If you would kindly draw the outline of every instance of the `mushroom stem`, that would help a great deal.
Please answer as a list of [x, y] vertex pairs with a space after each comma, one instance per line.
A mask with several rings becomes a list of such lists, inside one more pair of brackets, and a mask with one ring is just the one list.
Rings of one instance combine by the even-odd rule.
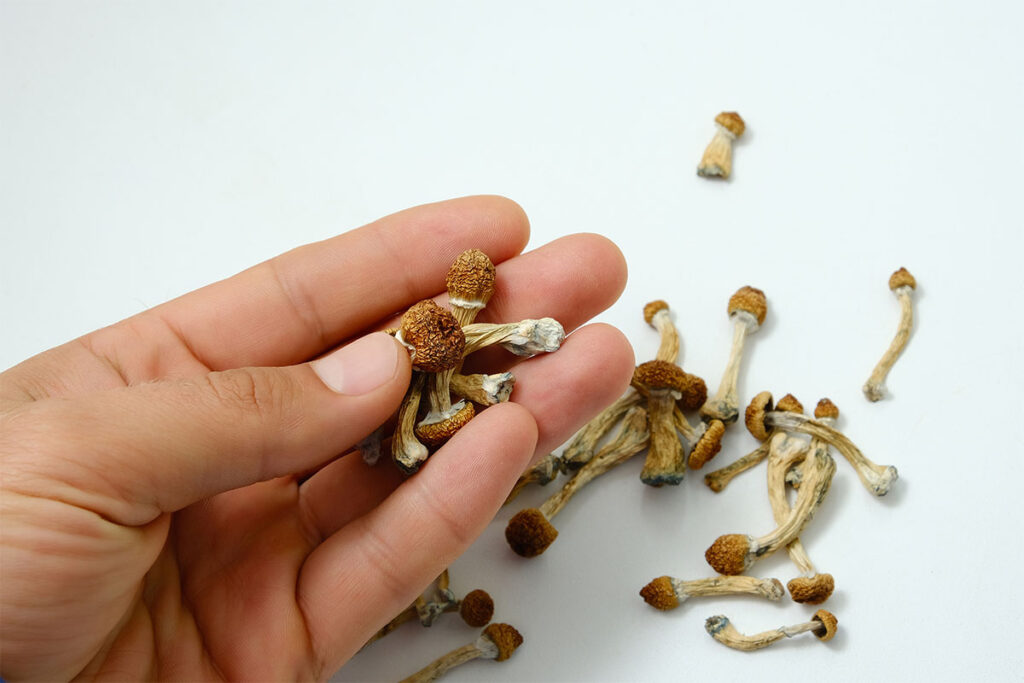
[[655, 300], [644, 306], [644, 316], [646, 321], [660, 333], [660, 343], [655, 359], [677, 364], [680, 345], [678, 330], [672, 321], [668, 304], [662, 300]]
[[675, 399], [670, 389], [650, 389], [647, 401], [649, 418], [650, 444], [644, 466], [639, 477], [643, 483], [652, 486], [659, 487], [665, 484], [677, 485], [685, 478], [686, 464], [682, 445], [676, 432], [676, 425], [674, 417]]
[[528, 357], [536, 354], [557, 351], [565, 337], [564, 330], [559, 322], [551, 318], [521, 320], [520, 322], [500, 324], [478, 323], [467, 325], [463, 328], [466, 339], [464, 356], [488, 346], [500, 344], [509, 351], [519, 356]]
[[[916, 285], [909, 273], [902, 269], [890, 277], [890, 286], [901, 307], [901, 316], [895, 337], [867, 380], [863, 387], [863, 392], [869, 401], [876, 402], [882, 399], [885, 395], [885, 380], [890, 370], [903, 351], [909, 339], [913, 325], [912, 293]], [[892, 287], [895, 282], [908, 282], [905, 278], [901, 279], [897, 278], [902, 272], [910, 278], [910, 282]]]
[[673, 420], [675, 429], [687, 440], [688, 446], [692, 448], [706, 432], [708, 428], [707, 423], [701, 422], [695, 427], [688, 420], [678, 405], [674, 405], [673, 410]]
[[804, 433], [821, 440], [836, 449], [854, 468], [863, 485], [868, 491], [877, 496], [885, 496], [898, 478], [898, 472], [895, 467], [879, 465], [868, 459], [844, 434], [816, 420], [797, 414], [779, 411], [770, 411], [765, 418], [765, 424], [770, 427], [776, 427], [788, 431]]
[[758, 596], [774, 601], [779, 600], [785, 592], [781, 582], [773, 578], [764, 579], [747, 576], [722, 576], [693, 580], [684, 580], [668, 576], [663, 576], [653, 580], [640, 590], [640, 594], [648, 604], [662, 611], [674, 609], [691, 597], [717, 596], [746, 594]]
[[827, 494], [835, 469], [835, 462], [828, 453], [814, 453], [811, 468], [805, 473], [806, 481], [789, 516], [771, 532], [756, 539], [748, 535], [730, 534], [719, 537], [706, 551], [705, 558], [713, 569], [722, 574], [734, 575], [744, 573], [758, 560], [767, 557], [797, 538]]
[[733, 339], [728, 362], [716, 394], [708, 400], [700, 410], [700, 415], [706, 419], [718, 419], [727, 425], [736, 421], [738, 417], [738, 400], [737, 389], [739, 372], [745, 340], [747, 335], [757, 330], [759, 325], [756, 317], [747, 311], [738, 310], [732, 314], [734, 325]]
[[425, 378], [423, 373], [415, 372], [400, 407], [397, 420], [398, 422], [392, 442], [392, 456], [396, 463], [402, 471], [411, 474], [417, 471], [422, 463], [429, 457], [429, 451], [417, 438], [415, 432], [416, 420]]
[[465, 375], [458, 373], [453, 373], [450, 382], [450, 389], [455, 395], [483, 406], [494, 405], [508, 401], [515, 383], [515, 376], [510, 372], [494, 374], [475, 374]]
[[639, 404], [642, 397], [631, 387], [626, 394], [606, 408], [583, 427], [575, 436], [564, 450], [562, 456], [563, 465], [567, 470], [576, 471], [593, 457], [594, 450], [597, 444], [620, 418], [631, 408]]
[[545, 485], [554, 480], [563, 469], [562, 459], [554, 454], [549, 454], [534, 466], [522, 474], [505, 500], [504, 504], [508, 504], [519, 495], [523, 488], [531, 484]]
[[492, 659], [496, 661], [504, 661], [522, 644], [523, 638], [515, 628], [507, 624], [490, 624], [474, 642], [456, 649], [442, 656], [419, 671], [404, 679], [399, 683], [425, 683], [436, 680], [453, 668], [478, 658]]
[[789, 638], [807, 632], [813, 633], [819, 640], [828, 641], [835, 635], [837, 624], [836, 617], [825, 610], [819, 610], [810, 621], [752, 635], [742, 634], [733, 627], [728, 617], [719, 615], [708, 618], [705, 623], [705, 629], [715, 640], [730, 648], [745, 651], [759, 650], [785, 638]]
[[716, 128], [716, 133], [706, 149], [697, 170], [698, 175], [702, 177], [715, 177], [728, 178], [731, 173], [733, 146], [733, 142], [745, 131], [745, 124], [740, 116], [735, 112], [722, 112], [715, 118]]
[[740, 474], [758, 465], [768, 457], [769, 447], [769, 442], [762, 442], [757, 448], [726, 466], [705, 475], [704, 482], [710, 489], [717, 493], [722, 491], [728, 485], [731, 480]]

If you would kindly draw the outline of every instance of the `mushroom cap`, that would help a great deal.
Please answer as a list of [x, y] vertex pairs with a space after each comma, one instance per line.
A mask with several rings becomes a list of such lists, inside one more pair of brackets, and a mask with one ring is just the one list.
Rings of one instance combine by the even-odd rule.
[[495, 266], [484, 252], [477, 249], [469, 249], [460, 254], [450, 268], [446, 277], [446, 286], [450, 297], [483, 304], [488, 302], [493, 294], [496, 274]]
[[475, 410], [471, 401], [466, 401], [462, 408], [449, 418], [430, 424], [418, 424], [415, 429], [415, 433], [418, 439], [425, 445], [432, 448], [442, 445], [475, 416]]
[[728, 314], [731, 316], [738, 311], [744, 311], [754, 316], [757, 321], [759, 326], [763, 324], [766, 316], [767, 308], [767, 304], [766, 297], [763, 291], [753, 287], [747, 286], [743, 286], [730, 297], [728, 305]]
[[656, 313], [661, 310], [669, 310], [669, 305], [663, 300], [656, 300], [648, 303], [644, 306], [643, 313], [645, 322], [652, 325], [653, 318]]
[[540, 510], [536, 508], [527, 508], [517, 513], [509, 521], [505, 531], [506, 540], [514, 552], [523, 557], [534, 557], [544, 552], [558, 536], [558, 531], [550, 523]]
[[837, 406], [828, 398], [821, 398], [818, 402], [814, 411], [814, 416], [819, 419], [826, 418], [838, 419], [840, 412]]
[[722, 438], [725, 432], [725, 424], [719, 420], [713, 419], [708, 423], [704, 433], [693, 447], [688, 460], [689, 467], [693, 469], [700, 469], [720, 451]]
[[801, 414], [804, 412], [804, 406], [791, 394], [785, 394], [775, 405], [776, 410], [796, 413]]
[[902, 267], [890, 276], [889, 283], [889, 289], [894, 290], [900, 287], [906, 286], [916, 290], [916, 281], [909, 271]]
[[518, 630], [506, 623], [498, 623], [487, 626], [482, 634], [496, 644], [498, 651], [498, 655], [494, 661], [503, 661], [509, 658], [512, 654], [523, 642], [523, 637]]
[[773, 398], [770, 392], [765, 391], [757, 394], [746, 408], [744, 418], [747, 429], [758, 441], [765, 441], [768, 437], [769, 431], [765, 424], [766, 413], [773, 409]]
[[640, 590], [640, 594], [646, 603], [659, 610], [666, 611], [678, 607], [679, 601], [677, 596], [672, 586], [671, 576], [661, 576], [651, 581]]
[[823, 641], [827, 641], [833, 638], [836, 633], [838, 622], [835, 616], [827, 610], [821, 609], [813, 615], [812, 620], [820, 622], [823, 627], [813, 631], [814, 635]]
[[741, 136], [745, 130], [745, 123], [738, 113], [734, 112], [722, 112], [715, 117], [715, 122], [728, 130], [737, 137]]
[[465, 344], [465, 336], [458, 321], [450, 311], [439, 306], [433, 300], [424, 300], [415, 304], [406, 311], [401, 320], [401, 330], [402, 340], [414, 349], [412, 364], [414, 368], [428, 372], [438, 372], [453, 368], [461, 361]]
[[492, 619], [494, 612], [494, 603], [492, 597], [485, 591], [481, 589], [475, 589], [469, 593], [462, 599], [459, 609], [460, 616], [466, 624], [472, 627], [482, 627], [487, 625]]
[[702, 378], [694, 374], [688, 373], [684, 371], [684, 381], [683, 386], [679, 389], [682, 396], [678, 399], [677, 404], [681, 410], [688, 411], [698, 410], [706, 402], [708, 390], [706, 384]]
[[795, 602], [807, 604], [819, 604], [827, 600], [834, 590], [834, 579], [831, 574], [816, 574], [811, 577], [798, 577], [791, 580], [787, 585], [790, 595]]
[[712, 545], [705, 551], [705, 559], [712, 568], [720, 574], [731, 575], [740, 575], [748, 568], [748, 557], [752, 544], [752, 539], [744, 534], [727, 534], [718, 537]]
[[633, 384], [639, 384], [648, 389], [670, 389], [682, 392], [688, 386], [686, 373], [676, 365], [666, 361], [658, 360], [652, 360], [641, 364], [634, 369]]

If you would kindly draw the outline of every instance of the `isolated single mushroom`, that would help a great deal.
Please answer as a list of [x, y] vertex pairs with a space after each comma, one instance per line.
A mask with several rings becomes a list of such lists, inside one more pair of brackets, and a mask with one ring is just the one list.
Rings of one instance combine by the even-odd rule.
[[643, 311], [645, 321], [659, 332], [660, 338], [660, 343], [655, 359], [677, 364], [680, 345], [678, 330], [672, 321], [668, 303], [662, 300], [655, 300], [645, 305]]
[[463, 328], [466, 341], [464, 354], [468, 355], [488, 346], [499, 344], [509, 351], [519, 356], [528, 357], [543, 353], [548, 353], [558, 350], [565, 336], [564, 329], [558, 321], [551, 318], [527, 319], [518, 322], [497, 324], [487, 323], [475, 323], [467, 325]]
[[550, 453], [534, 466], [526, 470], [520, 477], [507, 497], [504, 504], [510, 503], [528, 485], [535, 484], [543, 486], [551, 482], [565, 469], [561, 457]]
[[901, 316], [895, 337], [863, 387], [863, 392], [869, 401], [876, 402], [882, 399], [885, 394], [885, 380], [890, 370], [903, 351], [909, 339], [913, 325], [913, 315], [912, 298], [913, 292], [916, 288], [916, 279], [904, 268], [900, 268], [889, 277], [889, 288], [897, 298], [901, 308]]
[[644, 399], [632, 386], [626, 394], [607, 407], [580, 429], [563, 451], [562, 456], [563, 467], [568, 471], [576, 471], [590, 460], [598, 443], [629, 409], [641, 403]]
[[702, 177], [720, 177], [724, 179], [730, 177], [732, 165], [733, 142], [745, 132], [745, 124], [742, 118], [735, 112], [722, 112], [715, 118], [716, 132], [712, 140], [706, 148], [697, 170], [698, 175]]
[[764, 579], [746, 576], [722, 576], [688, 581], [668, 576], [662, 576], [651, 581], [640, 590], [641, 597], [654, 608], [665, 611], [674, 609], [691, 597], [715, 596], [748, 594], [762, 597], [777, 602], [785, 592], [781, 582], [775, 578]]
[[734, 575], [745, 573], [757, 560], [767, 557], [797, 538], [827, 494], [835, 469], [835, 462], [827, 453], [819, 452], [811, 456], [811, 465], [805, 472], [805, 484], [801, 488], [796, 502], [789, 517], [768, 534], [755, 538], [745, 534], [728, 534], [719, 537], [705, 552], [705, 558], [711, 567], [721, 574]]
[[752, 635], [742, 634], [733, 627], [728, 617], [719, 615], [708, 618], [705, 623], [705, 629], [716, 641], [733, 649], [744, 651], [753, 651], [767, 647], [780, 640], [811, 631], [820, 641], [827, 641], [833, 638], [837, 630], [837, 620], [833, 614], [825, 610], [818, 610], [810, 621]]
[[479, 658], [501, 661], [507, 660], [523, 642], [523, 637], [513, 626], [502, 623], [488, 625], [474, 642], [447, 653], [422, 669], [401, 681], [401, 683], [425, 683], [436, 680], [453, 668]]
[[505, 531], [506, 540], [514, 552], [524, 557], [534, 557], [544, 552], [556, 539], [558, 532], [550, 521], [578, 491], [595, 478], [614, 468], [645, 448], [649, 440], [646, 411], [640, 405], [630, 409], [615, 437], [565, 483], [560, 490], [547, 499], [539, 508], [527, 508], [520, 511], [510, 519]]
[[650, 486], [677, 485], [684, 479], [686, 465], [682, 444], [676, 431], [674, 414], [675, 402], [685, 382], [685, 373], [677, 366], [667, 361], [655, 360], [643, 363], [635, 368], [632, 384], [641, 393], [646, 395], [650, 437], [650, 446], [640, 477], [642, 482]]
[[715, 396], [707, 400], [700, 412], [705, 420], [717, 419], [728, 425], [736, 421], [739, 413], [739, 407], [737, 391], [738, 378], [744, 343], [747, 336], [757, 331], [765, 320], [767, 309], [766, 297], [761, 290], [744, 285], [729, 298], [728, 314], [734, 325], [733, 339], [728, 362]]
[[491, 374], [475, 374], [465, 375], [455, 372], [450, 379], [450, 391], [461, 398], [483, 406], [494, 405], [508, 401], [515, 384], [515, 376], [510, 372]]

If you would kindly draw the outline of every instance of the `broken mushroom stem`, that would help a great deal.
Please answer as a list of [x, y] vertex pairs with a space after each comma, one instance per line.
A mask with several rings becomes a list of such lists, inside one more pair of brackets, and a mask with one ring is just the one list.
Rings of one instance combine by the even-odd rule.
[[564, 329], [558, 321], [551, 318], [528, 319], [513, 323], [496, 324], [488, 323], [475, 323], [463, 327], [466, 341], [464, 356], [486, 347], [498, 344], [518, 356], [526, 357], [557, 351], [565, 337]]
[[555, 479], [564, 469], [562, 459], [554, 454], [549, 454], [535, 465], [522, 474], [505, 500], [504, 504], [508, 504], [519, 495], [523, 488], [531, 484], [546, 485]]
[[494, 405], [508, 401], [515, 384], [515, 376], [510, 372], [493, 374], [475, 374], [465, 375], [458, 373], [453, 373], [450, 379], [450, 390], [457, 396], [483, 406]]
[[723, 615], [718, 615], [708, 618], [705, 623], [705, 629], [716, 641], [733, 649], [744, 651], [753, 651], [767, 647], [780, 640], [809, 632], [813, 634], [821, 641], [827, 641], [833, 638], [837, 629], [837, 620], [833, 614], [825, 610], [818, 610], [810, 621], [751, 635], [742, 634], [733, 627], [729, 618]]
[[675, 609], [691, 597], [734, 595], [753, 595], [777, 602], [786, 593], [779, 579], [744, 576], [722, 576], [692, 580], [684, 580], [669, 576], [661, 576], [651, 581], [640, 590], [640, 594], [649, 605], [663, 611]]
[[507, 660], [523, 642], [523, 637], [513, 626], [502, 623], [488, 625], [474, 642], [456, 649], [444, 655], [414, 674], [402, 680], [401, 683], [425, 683], [436, 680], [453, 668], [479, 658], [501, 661]]
[[916, 280], [905, 268], [901, 268], [890, 276], [889, 287], [899, 301], [901, 312], [900, 319], [895, 337], [867, 380], [863, 387], [863, 392], [869, 401], [876, 402], [882, 399], [885, 395], [885, 381], [888, 374], [895, 363], [902, 353], [909, 339], [913, 325], [913, 308], [912, 304], [913, 292], [916, 288]]
[[734, 327], [733, 338], [729, 358], [717, 392], [700, 409], [701, 416], [706, 420], [717, 419], [728, 425], [736, 421], [739, 413], [739, 406], [737, 390], [739, 372], [746, 337], [755, 332], [763, 325], [767, 310], [766, 297], [761, 290], [745, 285], [735, 292], [729, 300], [728, 313]]
[[733, 144], [736, 139], [742, 135], [745, 129], [745, 124], [741, 117], [735, 112], [721, 112], [715, 119], [716, 133], [706, 148], [697, 170], [698, 175], [702, 177], [720, 177], [724, 179], [730, 177], [732, 165]]
[[645, 321], [659, 332], [660, 338], [659, 347], [655, 359], [672, 363], [677, 363], [680, 348], [679, 333], [671, 318], [670, 310], [668, 304], [662, 300], [656, 300], [645, 305], [643, 312]]
[[649, 439], [647, 413], [640, 405], [630, 409], [615, 437], [555, 493], [538, 508], [527, 508], [518, 512], [509, 520], [505, 533], [506, 539], [513, 551], [524, 557], [534, 557], [544, 552], [556, 539], [558, 532], [550, 522], [575, 494], [592, 480], [624, 462], [647, 447]]
[[827, 494], [835, 469], [835, 461], [826, 453], [814, 453], [810, 466], [805, 474], [806, 480], [788, 517], [772, 531], [763, 536], [756, 538], [743, 534], [728, 534], [719, 537], [705, 552], [705, 558], [711, 567], [721, 574], [736, 575], [746, 572], [756, 561], [772, 554], [798, 537], [803, 528], [807, 525]]

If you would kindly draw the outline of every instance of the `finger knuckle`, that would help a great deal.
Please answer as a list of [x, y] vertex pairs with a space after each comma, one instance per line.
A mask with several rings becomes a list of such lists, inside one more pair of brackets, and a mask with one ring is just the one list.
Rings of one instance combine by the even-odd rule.
[[205, 379], [207, 386], [216, 402], [244, 414], [262, 418], [277, 414], [286, 409], [295, 400], [296, 388], [282, 374], [261, 368], [241, 368], [207, 375]]

